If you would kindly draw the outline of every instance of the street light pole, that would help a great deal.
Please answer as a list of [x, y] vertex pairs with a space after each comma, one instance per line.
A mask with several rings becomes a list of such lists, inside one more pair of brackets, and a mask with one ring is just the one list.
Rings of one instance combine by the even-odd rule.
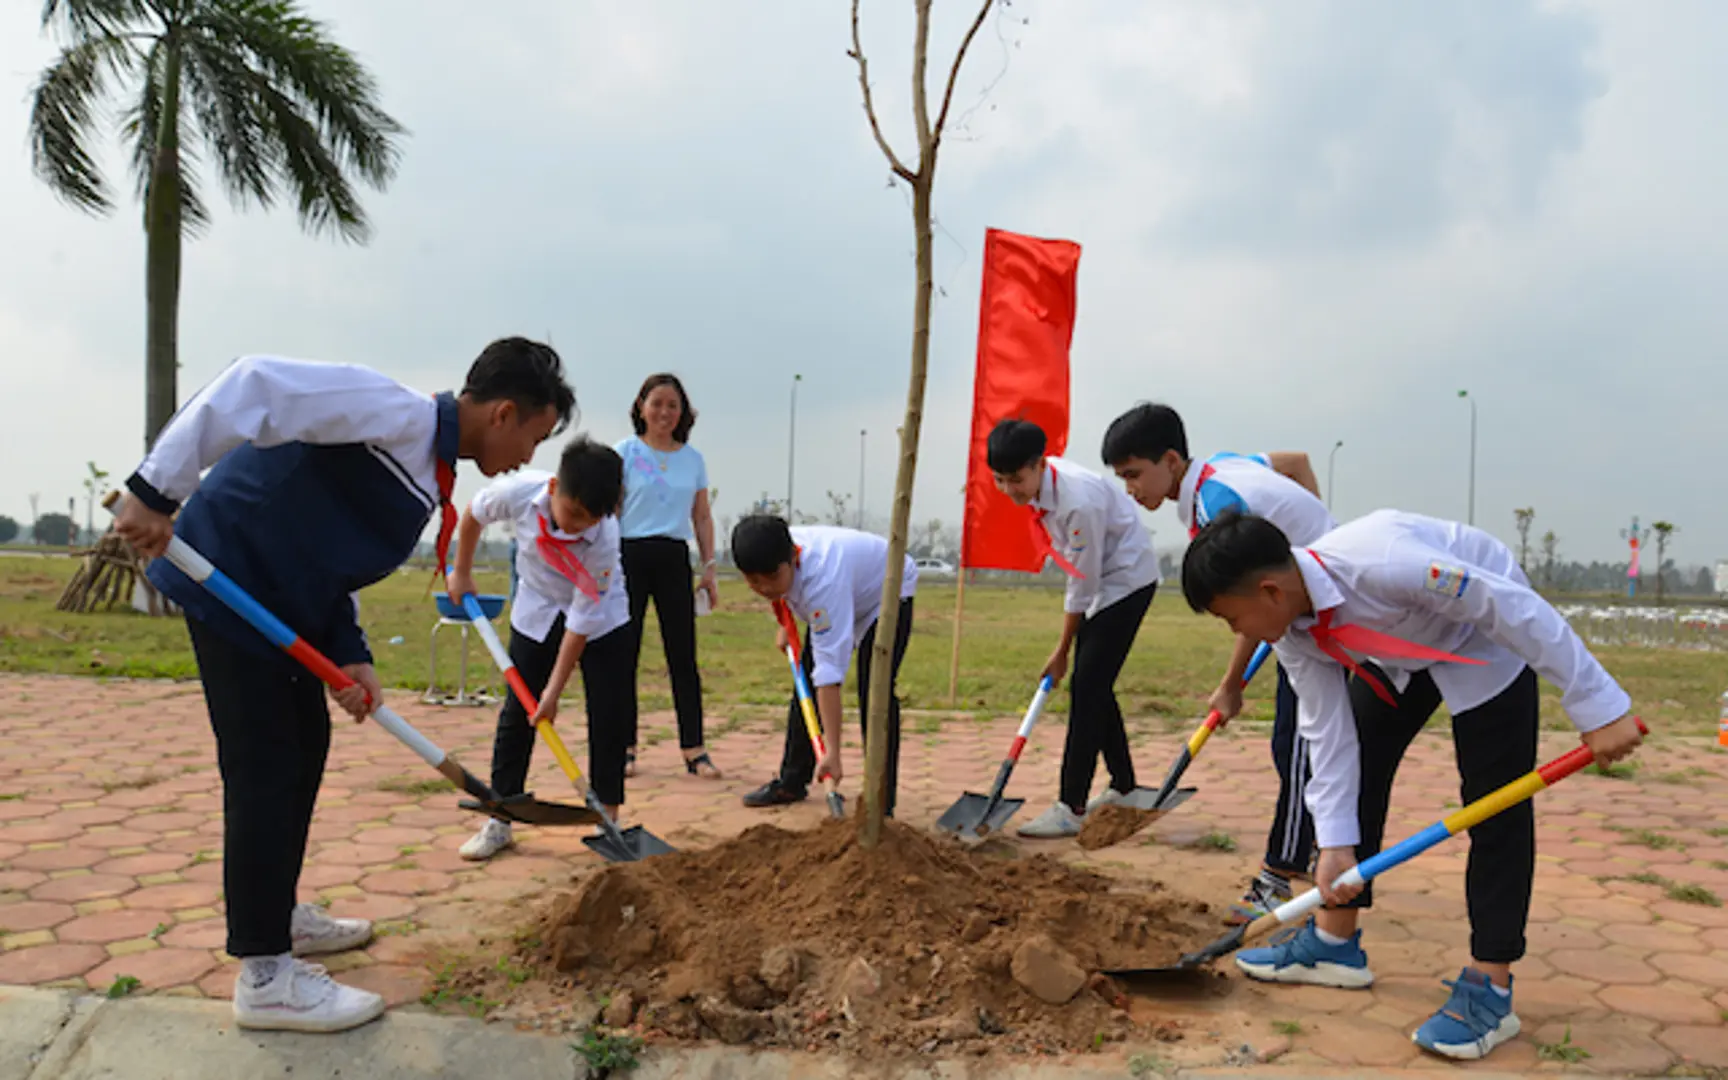
[[1335, 463], [1337, 451], [1344, 445], [1339, 439], [1329, 453], [1328, 476], [1326, 490], [1326, 507], [1330, 511], [1332, 507], [1334, 487]]
[[1458, 397], [1468, 400], [1471, 409], [1468, 511], [1467, 524], [1474, 524], [1474, 511], [1476, 476], [1477, 422], [1477, 408], [1475, 399], [1469, 395], [1468, 390], [1458, 390]]
[[801, 374], [794, 374], [790, 395], [788, 447], [788, 476], [786, 506], [786, 519], [790, 525], [793, 521], [793, 498], [795, 471], [795, 452], [796, 406], [798, 385], [801, 381]]
[[865, 469], [867, 434], [867, 429], [860, 429], [860, 452], [858, 498], [857, 512], [858, 516], [858, 530], [863, 531], [865, 527], [864, 523], [865, 491]]

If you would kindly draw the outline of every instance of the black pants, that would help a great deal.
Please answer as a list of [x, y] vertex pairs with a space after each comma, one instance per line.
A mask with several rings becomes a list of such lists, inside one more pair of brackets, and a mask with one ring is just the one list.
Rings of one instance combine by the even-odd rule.
[[[1527, 801], [1508, 808], [1471, 829], [1466, 886], [1473, 958], [1489, 963], [1511, 963], [1523, 957], [1535, 862], [1534, 805]], [[1398, 706], [1388, 706], [1360, 679], [1350, 680], [1350, 697], [1357, 724], [1361, 753], [1361, 788], [1359, 808], [1362, 841], [1355, 850], [1359, 861], [1381, 851], [1394, 776], [1407, 747], [1443, 700], [1428, 672], [1417, 672], [1401, 695], [1393, 690]], [[1462, 803], [1467, 804], [1530, 772], [1536, 764], [1540, 692], [1535, 674], [1529, 667], [1494, 699], [1454, 716], [1452, 724]], [[1371, 906], [1371, 885], [1348, 906]], [[1391, 680], [1372, 665], [1364, 665], [1391, 690]]]
[[[894, 646], [888, 713], [885, 813], [892, 814], [896, 803], [901, 720], [901, 707], [897, 692], [897, 676], [909, 641], [915, 601], [909, 597], [900, 601]], [[798, 790], [807, 790], [814, 777], [816, 763], [814, 750], [805, 728], [801, 708], [795, 694], [789, 705], [787, 732], [779, 776], [784, 786]], [[868, 737], [869, 686], [877, 624], [873, 622], [856, 645], [857, 675], [857, 699], [861, 731]], [[806, 629], [800, 662], [808, 679], [812, 675], [814, 662], [809, 633]]]
[[1287, 874], [1308, 874], [1314, 852], [1314, 825], [1304, 797], [1310, 769], [1306, 741], [1297, 736], [1297, 698], [1281, 663], [1277, 668], [1277, 686], [1275, 702], [1275, 718], [1271, 740], [1271, 754], [1280, 779], [1278, 802], [1268, 836], [1264, 862], [1270, 869]]
[[[688, 544], [680, 539], [662, 536], [622, 540], [621, 557], [630, 602], [631, 622], [628, 627], [631, 672], [638, 670], [648, 602], [653, 598], [670, 679], [681, 749], [693, 749], [704, 745], [702, 689], [697, 660], [696, 620]], [[637, 745], [637, 730], [633, 712], [628, 734], [628, 746]]]
[[[610, 805], [624, 804], [626, 736], [634, 729], [637, 706], [634, 668], [628, 663], [629, 627], [623, 627], [587, 642], [579, 664], [587, 714], [589, 754], [587, 778], [600, 802]], [[492, 763], [492, 786], [501, 796], [523, 793], [537, 734], [524, 707], [511, 695], [500, 710], [495, 736]], [[563, 616], [559, 615], [543, 641], [536, 641], [512, 629], [508, 653], [531, 692], [538, 698], [549, 681], [565, 634]]]
[[1059, 798], [1077, 813], [1084, 813], [1100, 753], [1111, 776], [1110, 787], [1125, 794], [1136, 788], [1136, 778], [1123, 717], [1113, 686], [1131, 649], [1140, 626], [1157, 590], [1155, 583], [1134, 592], [1085, 620], [1076, 636], [1070, 678], [1070, 712], [1062, 762]]
[[227, 907], [227, 953], [236, 957], [281, 955], [291, 951], [290, 919], [307, 844], [309, 828], [331, 740], [331, 725], [323, 683], [285, 658], [263, 658], [226, 639], [195, 619], [186, 619], [217, 744], [219, 769], [223, 780], [224, 842], [223, 880]]

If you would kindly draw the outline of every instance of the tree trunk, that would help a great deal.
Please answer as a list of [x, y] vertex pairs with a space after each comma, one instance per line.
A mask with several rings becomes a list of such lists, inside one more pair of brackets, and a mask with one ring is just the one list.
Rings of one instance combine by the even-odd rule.
[[146, 453], [177, 409], [177, 315], [181, 268], [182, 226], [178, 119], [180, 112], [180, 56], [178, 48], [170, 42], [165, 65], [162, 111], [146, 201], [147, 263]]

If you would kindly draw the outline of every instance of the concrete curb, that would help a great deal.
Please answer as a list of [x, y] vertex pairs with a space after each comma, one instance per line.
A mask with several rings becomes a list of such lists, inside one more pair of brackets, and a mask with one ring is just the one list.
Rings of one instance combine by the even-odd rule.
[[[243, 1031], [234, 1027], [227, 1002], [164, 996], [116, 1000], [70, 991], [0, 986], [0, 1080], [341, 1080], [427, 1080], [450, 1077], [478, 1080], [590, 1080], [570, 1041], [463, 1018], [400, 1010], [352, 1032], [327, 1036]], [[817, 1055], [704, 1047], [648, 1050], [629, 1080], [1121, 1080], [1131, 1074], [1123, 1057], [1107, 1055], [1064, 1061], [1006, 1061], [997, 1059], [869, 1061]], [[1413, 1070], [1310, 1070], [1263, 1066], [1250, 1069], [1184, 1069], [1164, 1076], [1216, 1080], [1332, 1080], [1414, 1074]], [[1474, 1080], [1495, 1080], [1512, 1074], [1473, 1072]]]

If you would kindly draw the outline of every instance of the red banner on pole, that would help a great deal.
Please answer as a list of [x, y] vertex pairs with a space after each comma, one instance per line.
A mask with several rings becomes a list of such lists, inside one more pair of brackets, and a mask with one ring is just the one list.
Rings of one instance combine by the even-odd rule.
[[1069, 424], [1069, 353], [1076, 312], [1077, 272], [1081, 247], [1072, 241], [1035, 238], [990, 228], [986, 233], [972, 422], [960, 566], [970, 569], [1001, 569], [1038, 572], [1044, 560], [1033, 545], [1024, 510], [996, 489], [986, 456], [987, 437], [1002, 419], [1020, 418], [1035, 422], [1047, 433], [1049, 455], [1060, 456], [1065, 451]]

